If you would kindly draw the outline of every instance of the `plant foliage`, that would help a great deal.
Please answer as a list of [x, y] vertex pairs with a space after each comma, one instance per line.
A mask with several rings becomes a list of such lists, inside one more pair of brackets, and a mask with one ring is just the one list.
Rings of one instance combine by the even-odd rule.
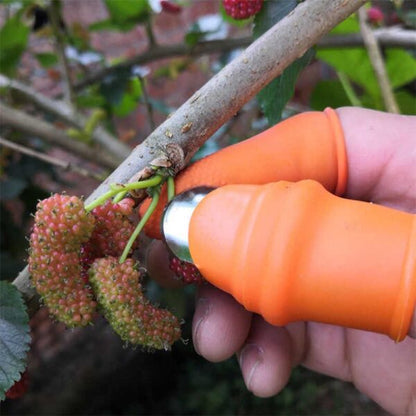
[[[286, 105], [293, 95], [297, 79], [301, 71], [308, 65], [314, 54], [313, 50], [309, 49], [303, 56], [299, 58], [284, 70], [280, 76], [276, 78], [263, 89], [258, 95], [259, 102], [267, 118], [270, 125], [274, 125], [281, 120], [283, 111]], [[261, 11], [255, 18], [255, 24], [253, 32], [255, 38], [259, 37], [284, 17], [297, 6], [297, 0], [276, 0], [274, 1], [265, 2]]]
[[25, 370], [26, 364], [26, 356], [29, 349], [30, 336], [29, 333], [29, 320], [23, 300], [17, 288], [8, 282], [0, 281], [0, 384], [0, 400], [4, 400], [6, 391], [20, 378], [20, 374]]

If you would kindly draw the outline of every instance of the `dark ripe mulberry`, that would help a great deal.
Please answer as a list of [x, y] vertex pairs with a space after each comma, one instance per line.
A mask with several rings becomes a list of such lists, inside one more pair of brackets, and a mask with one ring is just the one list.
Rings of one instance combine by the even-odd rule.
[[177, 277], [187, 284], [200, 283], [203, 281], [203, 277], [199, 271], [196, 266], [189, 262], [183, 261], [173, 255], [170, 260], [169, 267], [175, 274]]

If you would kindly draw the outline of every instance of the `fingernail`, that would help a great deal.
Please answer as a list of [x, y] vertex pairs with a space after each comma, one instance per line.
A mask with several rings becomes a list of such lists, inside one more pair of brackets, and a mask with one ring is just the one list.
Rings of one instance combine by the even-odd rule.
[[194, 319], [196, 323], [194, 324], [193, 339], [194, 348], [197, 353], [201, 355], [199, 346], [201, 339], [201, 335], [203, 328], [204, 322], [208, 316], [211, 309], [211, 305], [210, 301], [206, 298], [202, 297], [198, 299], [195, 311]]
[[251, 385], [258, 367], [263, 361], [263, 349], [259, 347], [255, 344], [247, 344], [242, 350], [239, 356], [239, 362], [247, 388], [247, 389], [251, 391]]

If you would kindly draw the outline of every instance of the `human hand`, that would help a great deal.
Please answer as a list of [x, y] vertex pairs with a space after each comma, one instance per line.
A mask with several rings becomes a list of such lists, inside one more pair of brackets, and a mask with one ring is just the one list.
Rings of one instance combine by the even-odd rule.
[[[282, 327], [275, 327], [268, 324], [261, 318], [246, 311], [230, 296], [208, 285], [202, 285], [199, 290], [193, 325], [193, 337], [195, 348], [202, 356], [214, 362], [224, 360], [237, 352], [246, 386], [256, 395], [266, 397], [275, 394], [282, 389], [288, 380], [292, 366], [302, 364], [313, 370], [345, 380], [350, 380], [361, 390], [390, 412], [399, 414], [416, 412], [415, 396], [416, 370], [416, 342], [408, 337], [401, 343], [395, 344], [385, 336], [356, 330], [346, 329], [324, 324], [299, 322]], [[416, 213], [416, 147], [414, 139], [409, 133], [416, 131], [415, 118], [385, 114], [361, 109], [346, 108], [337, 110], [344, 130], [347, 149], [349, 173], [345, 197], [364, 200], [410, 212]], [[412, 336], [416, 335], [414, 319]]]

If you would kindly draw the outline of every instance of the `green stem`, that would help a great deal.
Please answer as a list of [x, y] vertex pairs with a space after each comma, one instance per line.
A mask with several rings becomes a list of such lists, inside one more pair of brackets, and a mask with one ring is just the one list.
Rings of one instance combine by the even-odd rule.
[[175, 186], [174, 179], [172, 176], [168, 176], [167, 181], [167, 194], [168, 202], [169, 202], [174, 198], [175, 194]]
[[129, 253], [134, 242], [139, 234], [142, 230], [158, 204], [160, 192], [159, 190], [153, 189], [152, 200], [148, 208], [138, 224], [136, 228], [130, 237], [127, 243], [119, 260], [119, 263], [122, 264], [126, 259]]
[[112, 185], [110, 190], [105, 193], [90, 203], [85, 206], [85, 210], [88, 212], [92, 210], [96, 207], [103, 204], [106, 200], [120, 193], [132, 191], [132, 190], [143, 189], [156, 186], [160, 184], [163, 178], [161, 175], [156, 175], [151, 178], [146, 180], [124, 184]]
[[356, 94], [351, 83], [349, 79], [345, 73], [340, 71], [336, 71], [337, 77], [338, 77], [345, 92], [350, 102], [353, 106], [361, 107], [363, 106], [361, 101]]
[[123, 191], [119, 193], [113, 198], [113, 203], [115, 204], [119, 202], [124, 198], [127, 193], [127, 191]]

